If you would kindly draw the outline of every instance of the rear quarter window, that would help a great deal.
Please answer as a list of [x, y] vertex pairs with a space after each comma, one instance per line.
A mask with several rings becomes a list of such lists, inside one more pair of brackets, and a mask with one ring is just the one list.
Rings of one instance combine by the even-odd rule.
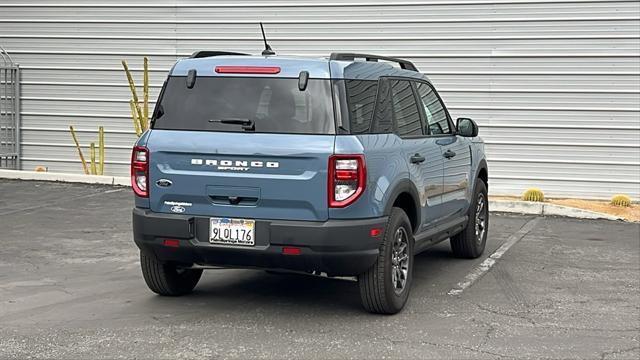
[[344, 80], [347, 99], [350, 127], [351, 134], [369, 133], [374, 112], [378, 85], [378, 81], [366, 80]]

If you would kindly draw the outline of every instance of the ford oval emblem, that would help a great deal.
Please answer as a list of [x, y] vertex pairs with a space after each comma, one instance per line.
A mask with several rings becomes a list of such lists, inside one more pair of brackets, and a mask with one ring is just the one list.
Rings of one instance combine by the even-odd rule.
[[171, 207], [171, 211], [175, 213], [183, 213], [185, 212], [185, 208], [182, 206], [176, 205]]
[[160, 179], [156, 181], [156, 185], [160, 187], [168, 187], [172, 185], [172, 181], [171, 181], [167, 179]]

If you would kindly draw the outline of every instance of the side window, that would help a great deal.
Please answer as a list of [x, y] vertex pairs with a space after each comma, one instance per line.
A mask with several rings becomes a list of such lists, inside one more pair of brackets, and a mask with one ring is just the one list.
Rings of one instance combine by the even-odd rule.
[[424, 109], [427, 125], [429, 130], [429, 134], [433, 135], [446, 134], [450, 134], [451, 131], [445, 109], [433, 90], [428, 84], [420, 82], [416, 82], [418, 94], [421, 99], [422, 105]]
[[391, 80], [392, 107], [393, 113], [393, 117], [395, 121], [398, 135], [401, 136], [423, 135], [422, 124], [418, 106], [410, 82], [406, 80]]

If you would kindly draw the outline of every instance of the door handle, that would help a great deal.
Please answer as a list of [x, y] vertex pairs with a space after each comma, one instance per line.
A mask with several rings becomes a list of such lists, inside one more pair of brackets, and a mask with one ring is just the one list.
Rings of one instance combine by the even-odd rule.
[[416, 164], [418, 164], [423, 162], [426, 160], [424, 156], [422, 156], [418, 153], [417, 153], [410, 157], [410, 159], [411, 163]]
[[456, 153], [450, 149], [446, 151], [443, 155], [444, 157], [448, 159], [452, 158], [456, 156]]

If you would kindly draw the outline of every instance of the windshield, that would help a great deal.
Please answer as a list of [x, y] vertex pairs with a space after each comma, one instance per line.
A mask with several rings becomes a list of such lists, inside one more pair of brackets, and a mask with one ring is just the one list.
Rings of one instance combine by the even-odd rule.
[[187, 88], [186, 77], [169, 77], [155, 113], [153, 128], [157, 129], [273, 133], [314, 134], [335, 134], [335, 128], [330, 83], [329, 79], [310, 79], [305, 90], [298, 90], [298, 78], [198, 77], [192, 89]]

